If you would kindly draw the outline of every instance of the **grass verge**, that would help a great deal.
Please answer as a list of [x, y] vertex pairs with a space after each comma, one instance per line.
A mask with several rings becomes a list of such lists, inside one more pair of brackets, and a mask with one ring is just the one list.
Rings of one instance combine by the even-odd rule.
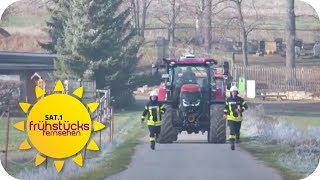
[[279, 156], [284, 153], [290, 153], [290, 147], [283, 145], [273, 145], [269, 144], [255, 143], [249, 140], [249, 138], [245, 138], [241, 144], [240, 143], [240, 147], [246, 150], [252, 154], [255, 157], [267, 163], [267, 165], [277, 170], [278, 170], [279, 174], [282, 175], [283, 179], [286, 180], [298, 180], [302, 178], [302, 176], [290, 169], [282, 166], [278, 163]]
[[[9, 124], [9, 146], [8, 144], [9, 151], [17, 151], [20, 144], [27, 136], [26, 134], [13, 128], [13, 125], [18, 122], [23, 120], [25, 119], [19, 118], [11, 118]], [[4, 150], [5, 146], [6, 125], [6, 121], [7, 121], [5, 117], [4, 116], [1, 120], [0, 118], [0, 144], [1, 150]]]
[[84, 171], [78, 175], [77, 176], [67, 177], [64, 179], [77, 180], [96, 179], [100, 179], [108, 177], [114, 174], [122, 171], [125, 170], [130, 163], [131, 162], [131, 158], [134, 152], [134, 149], [139, 142], [139, 139], [145, 136], [147, 131], [140, 128], [138, 124], [136, 124], [128, 128], [126, 134], [127, 134], [131, 135], [119, 145], [112, 149], [109, 156], [107, 158], [103, 158], [94, 168], [89, 171]]
[[[290, 116], [286, 119], [283, 117], [276, 119], [272, 117], [273, 114], [266, 115], [261, 113], [261, 107], [259, 106], [248, 111], [248, 116], [245, 116], [243, 126], [244, 127], [243, 132], [245, 137], [246, 137], [240, 145], [244, 149], [250, 152], [258, 158], [268, 163], [272, 167], [276, 168], [282, 174], [284, 179], [292, 180], [299, 179], [309, 176], [315, 169], [319, 161], [319, 153], [320, 141], [319, 137], [320, 129], [314, 125], [318, 123], [319, 118], [308, 117], [307, 114], [301, 117], [299, 116], [294, 119], [294, 116]], [[249, 137], [255, 137], [253, 138], [247, 138]]]
[[102, 179], [122, 171], [126, 169], [127, 165], [131, 162], [131, 156], [133, 155], [134, 151], [134, 147], [138, 144], [138, 140], [134, 139], [129, 139], [124, 142], [124, 143], [117, 147], [113, 153], [109, 156], [107, 160], [100, 162], [98, 166], [91, 171], [86, 172], [79, 176], [70, 177], [65, 179], [76, 180], [99, 179]]

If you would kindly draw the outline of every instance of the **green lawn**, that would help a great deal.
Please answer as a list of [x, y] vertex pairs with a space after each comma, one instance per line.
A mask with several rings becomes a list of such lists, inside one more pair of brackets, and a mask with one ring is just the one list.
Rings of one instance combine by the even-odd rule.
[[[18, 130], [13, 127], [14, 124], [23, 120], [25, 120], [25, 118], [12, 118], [10, 119], [9, 128], [9, 133], [8, 154], [8, 172], [10, 175], [14, 175], [23, 169], [30, 169], [34, 167], [34, 163], [33, 159], [36, 153], [35, 150], [33, 150], [23, 151], [19, 150], [19, 147], [22, 142], [27, 139], [27, 137], [26, 133]], [[3, 117], [0, 121], [0, 142], [1, 150], [5, 150], [5, 146], [6, 126], [6, 118]], [[1, 153], [1, 158], [3, 158], [5, 154]]]
[[305, 115], [285, 116], [278, 115], [274, 116], [276, 118], [281, 121], [284, 121], [293, 123], [298, 127], [305, 129], [306, 129], [311, 126], [312, 127], [320, 127], [320, 116], [316, 117], [311, 116], [311, 117], [306, 114]]
[[[298, 29], [312, 29], [319, 28], [320, 26], [320, 21], [312, 17], [309, 17], [305, 16], [303, 17], [298, 17], [296, 20], [296, 25]], [[285, 24], [285, 20], [283, 17], [275, 16], [274, 17], [270, 17], [266, 18], [264, 23], [263, 27], [274, 28], [284, 28]]]
[[[24, 120], [23, 118], [12, 118], [10, 119], [9, 128], [9, 147], [8, 145], [9, 151], [18, 151], [18, 148], [19, 146], [27, 137], [26, 133], [25, 133], [14, 128], [13, 125], [17, 122]], [[3, 116], [3, 119], [0, 119], [0, 149], [3, 150], [5, 149], [5, 144], [6, 126], [6, 120]]]
[[10, 16], [1, 23], [1, 25], [9, 27], [25, 27], [37, 25], [45, 25], [45, 21], [49, 19], [49, 16], [37, 16], [28, 15], [24, 16]]

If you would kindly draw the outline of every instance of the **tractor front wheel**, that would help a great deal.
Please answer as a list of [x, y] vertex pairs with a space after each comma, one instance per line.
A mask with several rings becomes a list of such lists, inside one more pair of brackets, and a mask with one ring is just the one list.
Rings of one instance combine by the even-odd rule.
[[171, 143], [177, 140], [178, 134], [178, 133], [177, 129], [173, 126], [172, 121], [173, 119], [178, 118], [177, 114], [175, 109], [174, 109], [170, 106], [165, 106], [166, 110], [162, 117], [162, 122], [160, 134], [157, 140], [159, 144], [160, 143]]
[[222, 144], [226, 143], [226, 121], [223, 117], [223, 115], [224, 105], [211, 105], [210, 108], [210, 129], [208, 130], [208, 134], [207, 139], [209, 143]]

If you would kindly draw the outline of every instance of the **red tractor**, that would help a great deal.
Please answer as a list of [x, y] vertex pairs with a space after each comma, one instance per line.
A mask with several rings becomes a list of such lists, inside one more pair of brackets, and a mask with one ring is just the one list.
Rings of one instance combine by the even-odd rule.
[[225, 96], [226, 92], [229, 67], [228, 63], [226, 62], [221, 66], [217, 66], [217, 60], [202, 58], [197, 58], [193, 55], [188, 55], [190, 56], [168, 59], [163, 59], [165, 65], [153, 66], [153, 68], [157, 68], [161, 67], [166, 69], [166, 73], [161, 75], [164, 81], [159, 89], [159, 101], [163, 102], [166, 106], [166, 111], [162, 116], [162, 126], [158, 142], [161, 143], [170, 143], [177, 141], [179, 132], [185, 131], [189, 134], [202, 132], [203, 135], [206, 131], [208, 132], [207, 141], [210, 143], [226, 143], [226, 122], [223, 118], [223, 111], [225, 104]]

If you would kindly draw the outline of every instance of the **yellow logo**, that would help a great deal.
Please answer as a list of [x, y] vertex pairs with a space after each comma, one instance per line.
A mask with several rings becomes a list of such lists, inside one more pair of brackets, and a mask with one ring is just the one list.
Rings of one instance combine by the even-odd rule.
[[87, 108], [80, 100], [83, 94], [83, 86], [74, 91], [72, 95], [60, 93], [65, 91], [62, 82], [58, 81], [54, 90], [55, 94], [49, 95], [44, 97], [45, 91], [36, 85], [36, 95], [39, 99], [37, 103], [33, 105], [30, 110], [31, 104], [25, 103], [18, 104], [25, 113], [28, 113], [27, 121], [23, 121], [15, 124], [14, 127], [19, 130], [24, 131], [26, 130], [30, 141], [26, 140], [20, 145], [19, 149], [24, 150], [31, 149], [31, 143], [40, 154], [36, 155], [35, 164], [37, 166], [44, 162], [48, 156], [49, 157], [55, 159], [54, 164], [58, 172], [60, 172], [64, 163], [64, 159], [74, 156], [73, 161], [81, 167], [83, 163], [81, 151], [87, 144], [87, 149], [92, 150], [99, 150], [98, 145], [92, 140], [89, 142], [92, 131], [97, 131], [101, 130], [105, 127], [103, 124], [96, 121], [92, 122], [88, 108], [93, 113], [97, 108], [100, 103], [93, 103], [87, 104]]

